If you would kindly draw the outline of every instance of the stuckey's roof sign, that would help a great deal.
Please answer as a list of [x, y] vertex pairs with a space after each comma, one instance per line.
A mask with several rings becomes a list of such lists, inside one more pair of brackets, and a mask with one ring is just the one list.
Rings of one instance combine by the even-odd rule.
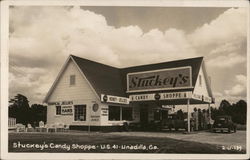
[[188, 88], [192, 88], [192, 73], [190, 65], [185, 67], [182, 67], [167, 69], [156, 70], [140, 72], [128, 73], [127, 76], [127, 92], [142, 92], [147, 91], [164, 90], [183, 89]]

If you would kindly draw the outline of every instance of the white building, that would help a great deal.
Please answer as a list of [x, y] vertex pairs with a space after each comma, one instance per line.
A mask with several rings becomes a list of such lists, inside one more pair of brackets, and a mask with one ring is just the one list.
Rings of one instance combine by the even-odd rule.
[[58, 76], [46, 96], [44, 102], [48, 104], [47, 115], [47, 124], [61, 123], [70, 125], [70, 128], [86, 130], [90, 125], [92, 130], [104, 130], [117, 129], [125, 122], [134, 122], [147, 123], [156, 118], [163, 117], [168, 113], [169, 108], [176, 105], [210, 104], [214, 101], [208, 77], [206, 71], [204, 61], [202, 57], [161, 63], [138, 66], [125, 68], [117, 68], [95, 62], [82, 58], [70, 55], [66, 61]]

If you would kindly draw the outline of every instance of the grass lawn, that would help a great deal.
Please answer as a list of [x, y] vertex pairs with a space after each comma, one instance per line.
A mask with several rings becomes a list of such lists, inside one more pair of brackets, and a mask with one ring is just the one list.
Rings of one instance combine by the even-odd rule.
[[84, 132], [80, 133], [9, 133], [9, 152], [48, 152], [55, 153], [53, 152], [90, 153], [194, 153], [198, 153], [203, 154], [211, 153], [216, 154], [223, 153], [245, 153], [245, 151], [229, 150], [223, 150], [221, 146], [208, 144], [171, 139], [172, 138], [155, 138], [128, 136], [112, 135], [105, 133], [89, 133]]

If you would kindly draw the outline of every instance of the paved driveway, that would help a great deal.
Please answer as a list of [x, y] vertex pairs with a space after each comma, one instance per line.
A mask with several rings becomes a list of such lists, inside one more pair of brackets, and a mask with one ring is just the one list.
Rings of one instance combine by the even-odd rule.
[[235, 146], [241, 146], [245, 151], [246, 147], [246, 131], [237, 131], [237, 133], [230, 133], [232, 134], [224, 133], [214, 133], [202, 131], [203, 132], [197, 132], [189, 134], [184, 134], [180, 132], [113, 132], [108, 134], [131, 136], [150, 137], [166, 137], [181, 140], [188, 141], [192, 141], [196, 142], [212, 144], [223, 145], [226, 147]]

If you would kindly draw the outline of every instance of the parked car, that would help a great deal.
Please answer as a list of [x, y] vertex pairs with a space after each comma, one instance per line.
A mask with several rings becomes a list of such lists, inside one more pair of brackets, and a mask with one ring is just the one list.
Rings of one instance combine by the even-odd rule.
[[236, 124], [234, 124], [231, 118], [231, 116], [223, 115], [225, 116], [217, 116], [215, 119], [212, 129], [213, 132], [217, 132], [218, 131], [222, 132], [227, 131], [225, 132], [231, 133], [232, 131], [236, 132], [237, 129]]

